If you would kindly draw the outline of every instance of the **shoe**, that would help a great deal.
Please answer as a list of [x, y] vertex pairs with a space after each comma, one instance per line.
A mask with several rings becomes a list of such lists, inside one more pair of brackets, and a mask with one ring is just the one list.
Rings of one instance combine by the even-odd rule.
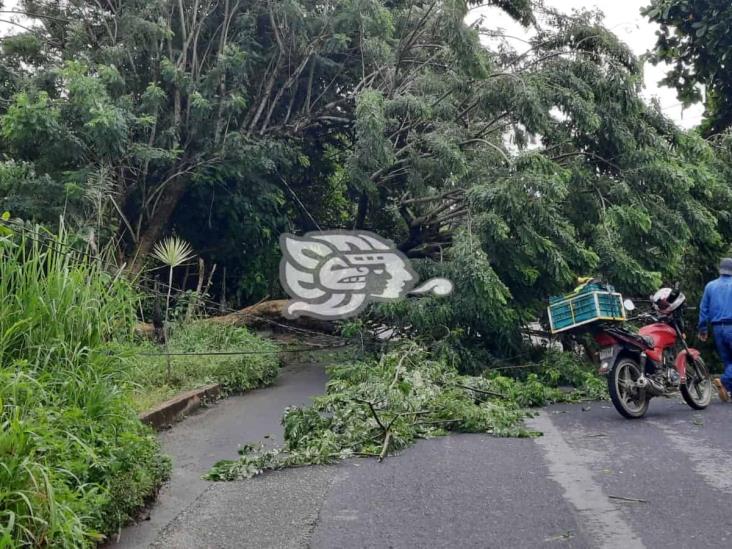
[[714, 378], [713, 382], [718, 391], [719, 397], [723, 402], [727, 402], [730, 400], [730, 396], [727, 390], [719, 378]]

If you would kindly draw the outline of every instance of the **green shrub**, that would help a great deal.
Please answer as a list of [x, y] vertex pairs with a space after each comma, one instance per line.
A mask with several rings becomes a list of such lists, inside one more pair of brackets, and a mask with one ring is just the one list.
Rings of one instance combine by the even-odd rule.
[[64, 479], [69, 475], [61, 466], [48, 463], [43, 440], [50, 440], [49, 426], [43, 414], [37, 419], [33, 417], [38, 410], [34, 409], [31, 396], [45, 391], [35, 380], [24, 375], [3, 371], [0, 377], [0, 390], [2, 394], [2, 423], [0, 431], [0, 547], [54, 544], [71, 547], [73, 540], [93, 539], [93, 532], [89, 531], [81, 517], [74, 509], [77, 500], [72, 488]]
[[553, 386], [564, 385], [576, 388], [577, 395], [583, 398], [600, 400], [609, 398], [606, 379], [597, 374], [597, 367], [572, 353], [555, 351], [548, 351], [537, 367], [544, 382]]
[[214, 350], [225, 352], [243, 351], [251, 354], [223, 356], [203, 357], [205, 362], [210, 365], [211, 373], [216, 382], [222, 383], [227, 392], [240, 392], [271, 383], [276, 377], [279, 365], [278, 348], [273, 342], [263, 339], [249, 332], [246, 328], [226, 326], [204, 322], [197, 322], [183, 328], [173, 331], [169, 348], [173, 352], [202, 352]]
[[104, 351], [108, 342], [131, 335], [137, 301], [136, 294], [125, 280], [108, 274], [98, 262], [70, 253], [65, 237], [49, 237], [48, 244], [13, 235], [0, 239], [0, 547], [48, 546], [73, 548], [91, 546], [129, 520], [166, 477], [170, 465], [160, 453], [154, 434], [140, 423], [131, 405], [122, 361]]

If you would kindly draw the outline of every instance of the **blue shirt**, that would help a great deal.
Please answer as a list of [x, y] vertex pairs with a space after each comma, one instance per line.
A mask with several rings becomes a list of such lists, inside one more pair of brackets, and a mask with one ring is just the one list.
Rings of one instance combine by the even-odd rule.
[[710, 282], [706, 285], [700, 307], [699, 322], [699, 331], [703, 333], [707, 332], [708, 323], [714, 324], [724, 321], [732, 322], [732, 276], [723, 275], [716, 279]]

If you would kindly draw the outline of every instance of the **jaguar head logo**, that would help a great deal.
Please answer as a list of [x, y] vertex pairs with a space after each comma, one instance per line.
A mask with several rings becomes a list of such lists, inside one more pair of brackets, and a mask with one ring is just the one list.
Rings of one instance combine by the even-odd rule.
[[452, 283], [445, 279], [432, 279], [418, 289], [413, 289], [418, 278], [405, 255], [397, 249], [393, 243], [367, 231], [310, 232], [303, 237], [283, 233], [280, 240], [283, 257], [280, 266], [280, 281], [291, 298], [283, 314], [288, 318], [307, 316], [329, 320], [356, 316], [371, 302], [396, 300], [409, 293], [420, 294], [432, 292], [438, 295], [448, 295], [452, 290]]

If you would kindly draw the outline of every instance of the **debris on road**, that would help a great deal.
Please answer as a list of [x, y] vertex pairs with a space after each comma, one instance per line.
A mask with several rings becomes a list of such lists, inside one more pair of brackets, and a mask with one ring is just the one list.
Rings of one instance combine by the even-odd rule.
[[614, 495], [609, 495], [608, 497], [609, 499], [632, 503], [648, 503], [648, 501], [644, 499], [626, 497]]

